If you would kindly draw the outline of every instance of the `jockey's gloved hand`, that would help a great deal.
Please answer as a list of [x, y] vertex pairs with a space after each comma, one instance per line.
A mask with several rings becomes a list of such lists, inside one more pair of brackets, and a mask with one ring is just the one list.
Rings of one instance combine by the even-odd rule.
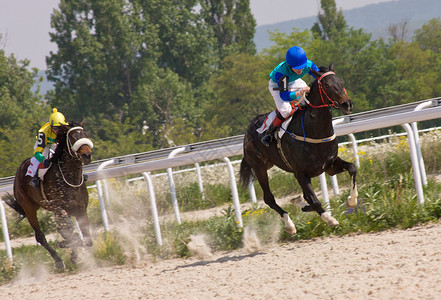
[[48, 159], [44, 159], [43, 162], [44, 167], [47, 168], [50, 166], [50, 161]]

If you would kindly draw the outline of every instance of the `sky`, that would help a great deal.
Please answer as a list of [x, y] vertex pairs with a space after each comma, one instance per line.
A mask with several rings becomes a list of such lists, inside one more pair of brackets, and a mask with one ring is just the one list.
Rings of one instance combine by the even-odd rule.
[[[41, 70], [45, 70], [46, 66], [45, 57], [49, 55], [50, 51], [56, 52], [57, 48], [55, 44], [51, 43], [48, 32], [52, 31], [50, 24], [50, 16], [54, 9], [58, 7], [60, 0], [0, 0], [0, 33], [3, 37], [0, 41], [0, 49], [5, 51], [7, 56], [11, 56], [12, 52], [17, 59], [30, 59], [30, 67], [35, 67]], [[250, 0], [250, 7], [258, 26], [307, 17], [317, 15], [320, 7], [320, 0]], [[336, 0], [337, 8], [344, 10], [351, 9], [371, 4], [389, 1], [392, 0]]]

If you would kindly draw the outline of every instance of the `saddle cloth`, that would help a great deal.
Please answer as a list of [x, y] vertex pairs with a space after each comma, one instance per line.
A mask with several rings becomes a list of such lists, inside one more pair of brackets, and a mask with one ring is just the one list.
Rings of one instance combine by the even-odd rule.
[[[266, 117], [262, 125], [256, 131], [260, 134], [261, 134], [266, 131], [271, 123], [272, 123], [276, 116], [276, 111], [274, 110]], [[288, 126], [292, 118], [292, 116], [291, 116], [283, 122], [281, 126], [282, 128], [286, 129]], [[277, 133], [279, 138], [281, 138], [285, 132], [285, 130], [281, 130], [280, 129], [276, 130]]]

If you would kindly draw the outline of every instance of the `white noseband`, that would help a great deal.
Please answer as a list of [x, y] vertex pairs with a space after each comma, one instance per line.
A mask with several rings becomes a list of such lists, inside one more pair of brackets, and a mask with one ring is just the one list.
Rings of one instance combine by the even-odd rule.
[[69, 153], [72, 155], [71, 150], [72, 149], [75, 155], [77, 155], [76, 153], [79, 148], [84, 145], [88, 145], [90, 148], [91, 149], [93, 148], [93, 144], [91, 140], [88, 138], [81, 138], [77, 140], [74, 144], [70, 146], [69, 140], [68, 137], [69, 137], [69, 133], [74, 130], [79, 129], [83, 130], [83, 128], [78, 126], [70, 129], [69, 130], [66, 135], [66, 138], [68, 146]]
[[72, 149], [75, 153], [81, 146], [85, 145], [88, 145], [90, 148], [91, 150], [93, 147], [93, 143], [90, 139], [86, 138], [82, 138], [78, 140], [72, 145]]

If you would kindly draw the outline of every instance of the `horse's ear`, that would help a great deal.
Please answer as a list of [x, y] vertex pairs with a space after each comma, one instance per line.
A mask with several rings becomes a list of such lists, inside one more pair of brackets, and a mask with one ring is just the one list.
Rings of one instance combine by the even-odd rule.
[[310, 70], [311, 72], [317, 79], [320, 78], [321, 74], [320, 76], [320, 73], [311, 68]]
[[332, 61], [329, 66], [329, 70], [333, 72], [334, 72], [334, 64]]
[[80, 122], [79, 126], [82, 127], [84, 127], [84, 120], [83, 118]]

